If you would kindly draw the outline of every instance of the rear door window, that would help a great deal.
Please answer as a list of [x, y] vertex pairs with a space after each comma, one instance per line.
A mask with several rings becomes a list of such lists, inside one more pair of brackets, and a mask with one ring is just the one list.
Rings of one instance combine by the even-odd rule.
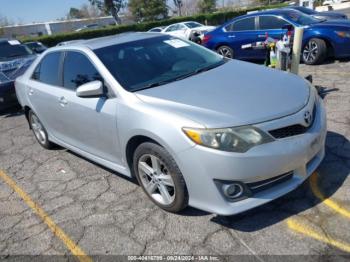
[[61, 52], [54, 52], [48, 54], [44, 57], [36, 68], [32, 76], [32, 80], [33, 79], [46, 84], [56, 86], [61, 86], [61, 80], [59, 74], [60, 61], [61, 57]]
[[226, 27], [226, 31], [248, 31], [255, 30], [255, 17], [248, 17], [234, 22]]
[[71, 51], [66, 53], [63, 66], [63, 86], [68, 89], [72, 90], [76, 90], [80, 86], [86, 83], [98, 80], [102, 81], [102, 78], [95, 67], [85, 55], [81, 53]]

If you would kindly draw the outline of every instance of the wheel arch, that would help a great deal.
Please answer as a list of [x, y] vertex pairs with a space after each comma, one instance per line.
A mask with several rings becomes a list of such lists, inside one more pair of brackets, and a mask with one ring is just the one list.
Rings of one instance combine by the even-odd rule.
[[134, 153], [137, 147], [143, 143], [147, 142], [151, 142], [159, 145], [163, 147], [165, 147], [162, 145], [154, 139], [148, 136], [144, 135], [133, 135], [128, 141], [125, 148], [125, 153], [126, 161], [130, 171], [131, 176], [134, 177], [135, 177], [135, 175], [133, 171], [133, 159]]
[[221, 42], [217, 44], [216, 44], [214, 49], [215, 49], [216, 52], [218, 48], [222, 46], [227, 46], [234, 50], [234, 48], [227, 42]]
[[23, 107], [24, 113], [26, 118], [30, 129], [31, 129], [29, 122], [29, 114], [30, 110], [32, 110], [29, 106], [25, 106]]

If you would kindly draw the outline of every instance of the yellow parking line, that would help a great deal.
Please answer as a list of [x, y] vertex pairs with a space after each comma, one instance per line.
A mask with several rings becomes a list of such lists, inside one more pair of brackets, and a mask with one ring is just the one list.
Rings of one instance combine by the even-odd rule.
[[340, 214], [348, 218], [350, 218], [350, 211], [346, 210], [346, 209], [336, 202], [330, 199], [325, 197], [319, 189], [318, 184], [318, 175], [319, 174], [315, 173], [310, 177], [310, 186], [314, 195], [322, 201], [322, 203], [329, 207]]
[[322, 242], [333, 246], [339, 249], [350, 253], [350, 244], [340, 241], [334, 239], [321, 234], [320, 234], [309, 227], [309, 226], [301, 224], [301, 223], [293, 219], [288, 219], [287, 222], [289, 228], [297, 232], [312, 238]]
[[9, 187], [15, 191], [32, 210], [37, 214], [50, 229], [56, 237], [58, 237], [66, 246], [71, 252], [75, 256], [82, 262], [92, 262], [93, 260], [88, 256], [85, 253], [62, 229], [55, 224], [55, 223], [43, 209], [36, 203], [32, 200], [30, 196], [17, 185], [15, 181], [8, 176], [2, 171], [0, 169], [0, 178], [2, 178], [4, 182], [8, 184]]

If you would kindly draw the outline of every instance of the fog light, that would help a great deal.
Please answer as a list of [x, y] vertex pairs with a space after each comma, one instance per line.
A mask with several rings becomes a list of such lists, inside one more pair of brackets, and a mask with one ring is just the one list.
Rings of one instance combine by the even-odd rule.
[[238, 198], [242, 196], [244, 192], [244, 189], [242, 185], [237, 183], [234, 183], [230, 184], [226, 184], [222, 185], [223, 192], [226, 197], [232, 199]]

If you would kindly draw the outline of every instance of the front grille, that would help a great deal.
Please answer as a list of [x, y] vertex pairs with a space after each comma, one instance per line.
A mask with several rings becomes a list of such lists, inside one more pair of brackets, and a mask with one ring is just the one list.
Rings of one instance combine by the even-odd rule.
[[269, 132], [274, 138], [279, 139], [288, 137], [298, 135], [305, 133], [308, 129], [309, 128], [301, 125], [291, 125], [293, 126], [289, 126], [282, 128], [270, 131]]
[[274, 138], [279, 139], [298, 135], [306, 133], [313, 125], [316, 115], [316, 103], [313, 108], [312, 117], [312, 121], [310, 125], [311, 126], [306, 127], [300, 124], [297, 124], [281, 128], [269, 131], [269, 132]]
[[268, 179], [257, 182], [250, 183], [246, 183], [252, 193], [254, 194], [259, 192], [265, 190], [289, 180], [293, 177], [293, 171], [291, 171], [281, 175]]

